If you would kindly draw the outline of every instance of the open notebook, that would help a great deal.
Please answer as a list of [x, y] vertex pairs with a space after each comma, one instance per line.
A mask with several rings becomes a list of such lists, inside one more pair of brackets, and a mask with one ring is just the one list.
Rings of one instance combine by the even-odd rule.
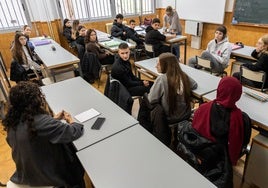
[[264, 102], [268, 101], [268, 95], [261, 92], [256, 91], [252, 90], [250, 91], [244, 91], [244, 93], [260, 101]]

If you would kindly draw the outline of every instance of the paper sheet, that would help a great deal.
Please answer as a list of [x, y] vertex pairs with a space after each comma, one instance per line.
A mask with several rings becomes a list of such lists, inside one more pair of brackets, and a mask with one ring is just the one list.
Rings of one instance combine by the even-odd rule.
[[100, 115], [100, 112], [96, 111], [96, 110], [92, 108], [79, 114], [75, 116], [75, 120], [76, 118], [80, 123], [81, 121], [81, 123], [93, 118], [97, 116], [98, 115]]

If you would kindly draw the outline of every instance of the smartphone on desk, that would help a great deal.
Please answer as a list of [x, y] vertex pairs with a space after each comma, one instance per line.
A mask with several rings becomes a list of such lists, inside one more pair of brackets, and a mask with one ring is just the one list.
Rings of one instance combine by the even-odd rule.
[[100, 129], [105, 120], [105, 118], [103, 117], [98, 117], [94, 123], [93, 124], [91, 128], [91, 129], [98, 130]]

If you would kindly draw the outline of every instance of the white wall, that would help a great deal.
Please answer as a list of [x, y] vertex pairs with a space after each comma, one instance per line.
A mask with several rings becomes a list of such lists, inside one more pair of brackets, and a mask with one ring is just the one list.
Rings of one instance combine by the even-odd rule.
[[173, 6], [171, 7], [175, 8], [176, 2], [176, 0], [156, 0], [156, 8], [166, 8], [168, 6]]

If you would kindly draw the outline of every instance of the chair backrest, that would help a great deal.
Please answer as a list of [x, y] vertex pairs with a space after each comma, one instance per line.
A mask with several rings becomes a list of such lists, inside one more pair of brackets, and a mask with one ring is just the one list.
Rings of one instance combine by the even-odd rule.
[[106, 23], [106, 33], [111, 34], [111, 29], [113, 25], [113, 23]]
[[197, 64], [203, 67], [211, 70], [211, 62], [209, 60], [201, 58], [202, 57], [196, 56], [196, 60]]
[[261, 91], [263, 91], [266, 78], [267, 75], [266, 74], [264, 71], [254, 71], [250, 70], [247, 68], [243, 66], [242, 67], [241, 65], [240, 70], [241, 77], [240, 80], [243, 85], [245, 83], [242, 83], [242, 77], [252, 81], [258, 82], [262, 83]]
[[127, 42], [128, 42], [136, 46], [137, 46], [137, 43], [133, 40], [129, 38], [128, 37]]

